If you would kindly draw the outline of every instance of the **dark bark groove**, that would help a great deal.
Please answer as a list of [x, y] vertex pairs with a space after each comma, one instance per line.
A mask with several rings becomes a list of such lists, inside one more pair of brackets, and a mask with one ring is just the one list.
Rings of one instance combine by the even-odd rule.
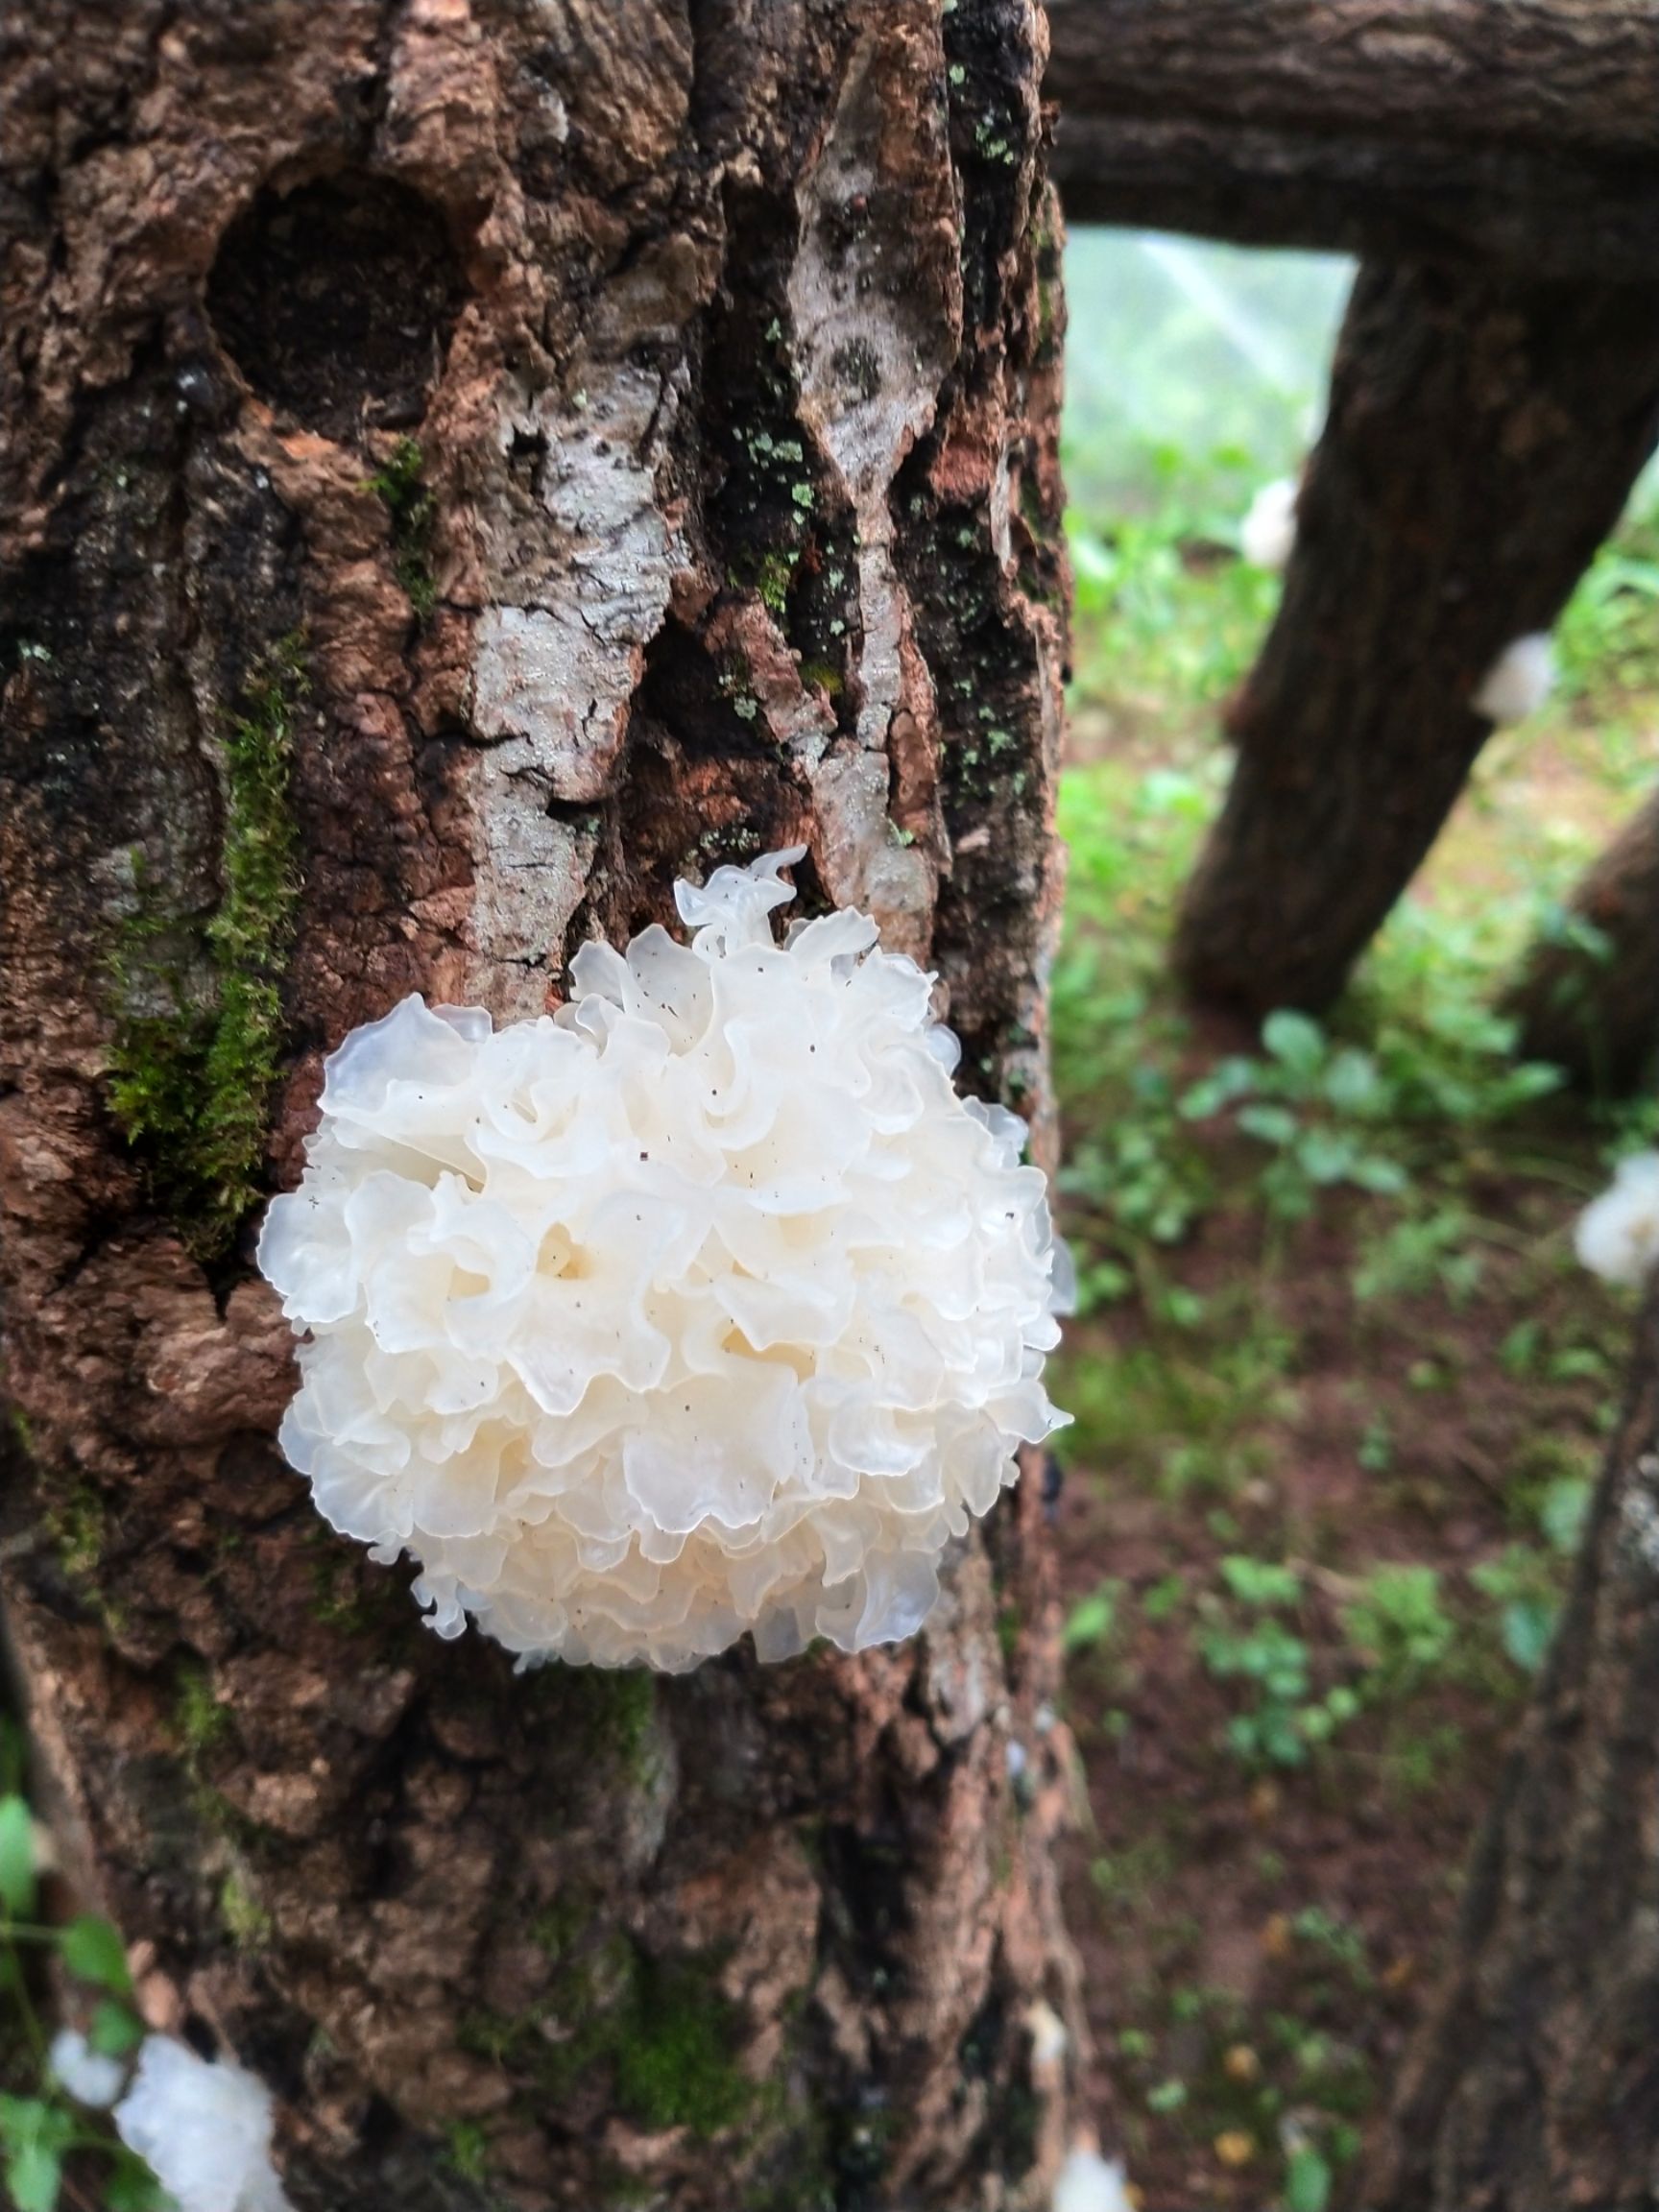
[[1257, 662], [1226, 718], [1239, 752], [1224, 810], [1188, 890], [1176, 943], [1177, 967], [1196, 996], [1260, 1014], [1281, 1005], [1322, 1011], [1428, 852], [1491, 728], [1472, 703], [1489, 667], [1509, 641], [1549, 628], [1621, 507], [1659, 431], [1659, 290], [1478, 282], [1443, 266], [1366, 264], [1360, 270], [1339, 341], [1327, 424], [1306, 469], [1281, 608]]
[[[1019, 1099], [1047, 1142], [1041, 981], [1058, 904], [1051, 830], [1064, 634], [1058, 529], [1056, 218], [1042, 171], [1042, 19], [1029, 0], [664, 0], [528, 9], [498, 0], [112, 1], [98, 22], [41, 0], [0, 33], [0, 1316], [16, 1433], [4, 1494], [4, 1608], [41, 1771], [75, 1880], [129, 1931], [150, 2018], [217, 2037], [278, 2092], [280, 2161], [301, 2212], [515, 2205], [799, 2212], [1040, 2204], [1066, 2134], [1067, 2066], [1033, 2059], [1032, 2003], [1076, 2014], [1046, 1845], [1066, 1800], [1055, 1620], [1036, 1483], [963, 1549], [932, 1631], [905, 1648], [761, 1669], [740, 1652], [673, 1683], [554, 1668], [517, 1679], [493, 1646], [427, 1637], [404, 1584], [328, 1534], [271, 1441], [293, 1379], [286, 1331], [249, 1262], [259, 1199], [296, 1174], [326, 1049], [413, 988], [514, 1018], [552, 1004], [577, 945], [671, 917], [672, 879], [801, 840], [805, 904], [862, 904], [896, 947], [940, 962], [979, 1090]], [[251, 839], [280, 854], [266, 913], [241, 913]]]

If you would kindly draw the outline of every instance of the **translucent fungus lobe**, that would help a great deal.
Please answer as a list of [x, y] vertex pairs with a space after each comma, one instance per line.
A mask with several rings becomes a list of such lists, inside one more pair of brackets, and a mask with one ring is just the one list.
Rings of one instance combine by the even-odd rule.
[[752, 1630], [762, 1657], [785, 1657], [819, 1634], [851, 1650], [910, 1634], [934, 1603], [940, 1552], [1016, 1478], [1015, 1450], [1058, 1425], [1041, 1380], [1053, 1342], [1057, 1265], [1041, 1172], [1022, 1163], [1022, 1122], [953, 1092], [956, 1040], [929, 1015], [929, 975], [878, 948], [876, 925], [852, 910], [795, 925], [775, 943], [770, 913], [794, 895], [776, 873], [790, 852], [676, 889], [688, 945], [653, 926], [621, 951], [590, 943], [572, 963], [572, 999], [555, 1015], [494, 1029], [487, 1014], [405, 1000], [333, 1054], [301, 1187], [270, 1207], [258, 1258], [298, 1332], [302, 1381], [280, 1437], [328, 1520], [388, 1560], [408, 1551], [439, 1633], [459, 1634], [469, 1615], [517, 1654], [683, 1670]]

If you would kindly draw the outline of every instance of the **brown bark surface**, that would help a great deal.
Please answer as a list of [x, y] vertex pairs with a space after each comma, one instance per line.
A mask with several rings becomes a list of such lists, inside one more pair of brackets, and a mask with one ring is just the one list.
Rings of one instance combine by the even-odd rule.
[[1173, 228], [1251, 244], [1299, 245], [1386, 256], [1472, 252], [1523, 274], [1633, 280], [1659, 277], [1659, 7], [1643, 0], [1050, 0], [1052, 53], [1045, 89], [1060, 106], [1054, 171], [1070, 220]]
[[[1659, 795], [1641, 808], [1575, 888], [1565, 926], [1533, 946], [1505, 1007], [1520, 1022], [1519, 1047], [1527, 1056], [1561, 1065], [1584, 1087], [1616, 1093], [1633, 1089], [1642, 1081], [1659, 1047]], [[1596, 935], [1590, 944], [1572, 926], [1586, 923]]]
[[1175, 950], [1179, 970], [1197, 996], [1260, 1014], [1281, 1005], [1323, 1010], [1431, 847], [1491, 728], [1471, 703], [1500, 651], [1514, 638], [1549, 628], [1621, 507], [1659, 431], [1659, 290], [1478, 282], [1446, 266], [1361, 266], [1338, 344], [1328, 421], [1306, 470], [1281, 607], [1259, 660], [1227, 717], [1239, 753], [1224, 809], [1188, 890]]
[[98, 13], [36, 0], [0, 31], [0, 1165], [6, 1384], [16, 1417], [4, 1513], [4, 1602], [42, 1770], [78, 1879], [135, 1940], [150, 2017], [218, 2039], [278, 2092], [281, 2160], [301, 2212], [446, 2206], [899, 2207], [1036, 2204], [1064, 2127], [1061, 2067], [1033, 2071], [1029, 2005], [1071, 2007], [1046, 1844], [1065, 1792], [1037, 1484], [961, 1550], [934, 1629], [907, 1647], [760, 1670], [740, 1653], [673, 1682], [550, 1668], [517, 1679], [496, 1647], [427, 1636], [404, 1585], [327, 1532], [271, 1441], [293, 1379], [286, 1330], [249, 1260], [259, 1193], [296, 1177], [326, 1049], [413, 988], [515, 1018], [552, 1004], [575, 946], [672, 917], [671, 880], [799, 839], [805, 909], [855, 902], [943, 974], [971, 1087], [1045, 1116], [1042, 981], [1058, 896], [1050, 827], [1060, 707], [1057, 235], [1040, 151], [1041, 19], [1030, 0], [114, 0]]
[[1659, 1980], [1654, 1930], [1659, 1926], [1659, 1293], [1649, 1297], [1639, 1335], [1631, 1399], [1600, 1485], [1564, 1623], [1471, 1871], [1456, 1953], [1447, 1981], [1407, 2058], [1384, 2141], [1359, 2196], [1366, 2212], [1559, 2212], [1568, 2205], [1624, 2212], [1649, 2205], [1659, 2139], [1659, 2041], [1652, 2032]]

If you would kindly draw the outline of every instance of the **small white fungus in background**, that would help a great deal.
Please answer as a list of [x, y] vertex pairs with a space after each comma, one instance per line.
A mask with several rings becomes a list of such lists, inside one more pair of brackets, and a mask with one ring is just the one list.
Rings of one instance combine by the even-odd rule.
[[257, 1257], [298, 1333], [302, 1382], [280, 1439], [327, 1520], [388, 1562], [406, 1551], [421, 1567], [414, 1591], [442, 1635], [458, 1636], [469, 1616], [521, 1657], [685, 1670], [752, 1631], [761, 1659], [782, 1659], [820, 1635], [850, 1651], [912, 1634], [935, 1602], [940, 1556], [1017, 1477], [1016, 1450], [1061, 1424], [1041, 1381], [1069, 1271], [1018, 1117], [955, 1094], [956, 1039], [930, 1015], [930, 975], [878, 948], [877, 924], [850, 909], [797, 923], [776, 943], [770, 915], [794, 895], [777, 872], [799, 849], [675, 887], [689, 945], [653, 926], [621, 951], [590, 942], [571, 964], [572, 999], [555, 1015], [493, 1029], [488, 1013], [407, 999], [331, 1056], [301, 1186], [270, 1206]]
[[93, 2050], [83, 2033], [67, 2027], [57, 2033], [49, 2049], [49, 2065], [52, 2076], [72, 2099], [90, 2109], [106, 2110], [117, 2101], [125, 2082], [127, 2070], [123, 2061]]
[[1556, 674], [1551, 639], [1548, 633], [1534, 633], [1514, 639], [1503, 650], [1484, 677], [1471, 703], [1475, 711], [1502, 727], [1530, 717], [1546, 703], [1553, 687]]
[[1300, 485], [1291, 477], [1267, 482], [1258, 490], [1239, 526], [1239, 541], [1243, 558], [1254, 566], [1269, 571], [1283, 570], [1290, 556], [1296, 537], [1296, 506]]
[[1575, 1249], [1582, 1265], [1612, 1283], [1638, 1286], [1659, 1262], [1659, 1153], [1646, 1152], [1627, 1157], [1618, 1165], [1613, 1184], [1582, 1213], [1575, 1228]]
[[1058, 2176], [1051, 2201], [1051, 2212], [1135, 2212], [1125, 2187], [1123, 2165], [1104, 2159], [1096, 2151], [1080, 2144], [1070, 2152]]
[[186, 2045], [169, 2036], [150, 2035], [142, 2044], [131, 2088], [112, 2113], [122, 2142], [146, 2162], [180, 2212], [293, 2212], [271, 2159], [273, 2100], [262, 2083], [235, 2063], [204, 2061]]

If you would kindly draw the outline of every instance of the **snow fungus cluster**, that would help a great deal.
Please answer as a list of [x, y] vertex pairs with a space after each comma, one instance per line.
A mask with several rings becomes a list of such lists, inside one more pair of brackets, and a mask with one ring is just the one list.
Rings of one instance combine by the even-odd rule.
[[409, 1552], [438, 1632], [458, 1635], [469, 1616], [517, 1654], [682, 1670], [752, 1631], [762, 1658], [782, 1658], [820, 1635], [850, 1650], [911, 1634], [935, 1601], [940, 1555], [1016, 1477], [1015, 1449], [1058, 1426], [1042, 1380], [1064, 1262], [1018, 1118], [954, 1093], [955, 1038], [929, 1015], [930, 976], [878, 948], [875, 923], [851, 909], [794, 925], [775, 943], [770, 913], [792, 897], [782, 853], [676, 890], [689, 944], [653, 926], [621, 952], [590, 943], [572, 964], [572, 999], [555, 1015], [494, 1029], [486, 1013], [405, 1000], [333, 1054], [301, 1187], [270, 1207], [258, 1257], [298, 1333], [302, 1382], [280, 1436], [327, 1520], [388, 1561]]

